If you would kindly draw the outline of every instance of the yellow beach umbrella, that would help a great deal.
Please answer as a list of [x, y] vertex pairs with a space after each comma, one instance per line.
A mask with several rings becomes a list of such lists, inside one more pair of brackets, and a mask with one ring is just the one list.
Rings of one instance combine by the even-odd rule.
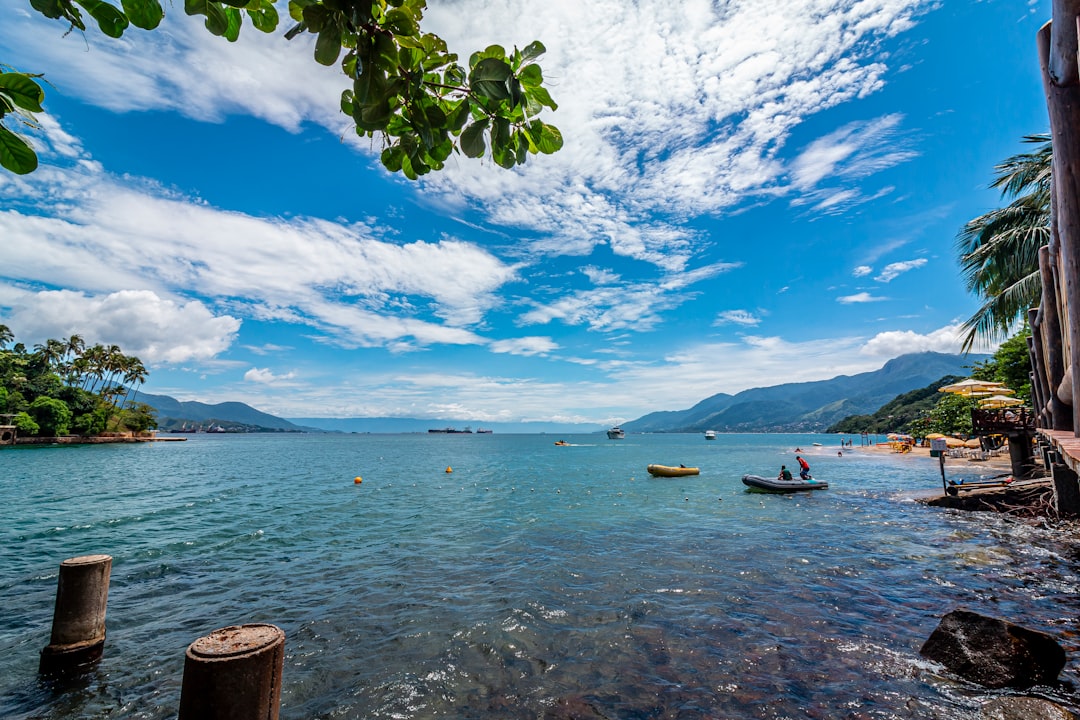
[[929, 440], [945, 438], [946, 436], [941, 433], [930, 433], [925, 436], [925, 439], [931, 439]]
[[1022, 400], [1002, 394], [998, 394], [979, 399], [979, 407], [985, 409], [990, 409], [1019, 406], [1025, 404]]
[[957, 394], [969, 397], [987, 395], [991, 395], [998, 392], [1003, 388], [1004, 384], [999, 382], [977, 380], [972, 378], [969, 378], [964, 380], [939, 388], [939, 392]]

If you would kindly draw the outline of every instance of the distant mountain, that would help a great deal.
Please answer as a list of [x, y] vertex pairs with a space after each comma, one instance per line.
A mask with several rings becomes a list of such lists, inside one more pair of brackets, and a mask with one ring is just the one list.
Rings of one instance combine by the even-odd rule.
[[846, 416], [871, 414], [900, 394], [925, 387], [947, 375], [968, 376], [973, 363], [989, 359], [987, 355], [954, 355], [927, 352], [906, 355], [890, 360], [879, 370], [851, 376], [838, 376], [829, 380], [787, 384], [746, 390], [735, 395], [719, 394], [709, 397], [687, 410], [655, 412], [621, 425], [628, 432], [702, 432], [710, 429], [722, 432], [808, 432], [823, 431]]
[[169, 396], [139, 393], [134, 400], [153, 406], [157, 412], [159, 426], [166, 430], [187, 424], [205, 426], [212, 424], [245, 429], [251, 431], [260, 429], [295, 432], [308, 430], [286, 420], [257, 410], [243, 403], [231, 402], [212, 404], [190, 401], [179, 401]]
[[468, 427], [475, 431], [481, 428], [491, 430], [496, 433], [546, 433], [559, 434], [593, 433], [606, 429], [594, 424], [554, 423], [555, 422], [483, 423], [472, 420], [459, 420], [375, 417], [376, 418], [290, 418], [293, 423], [330, 432], [365, 433], [408, 433], [417, 432], [426, 433], [428, 429], [441, 429], [449, 427], [462, 430]]

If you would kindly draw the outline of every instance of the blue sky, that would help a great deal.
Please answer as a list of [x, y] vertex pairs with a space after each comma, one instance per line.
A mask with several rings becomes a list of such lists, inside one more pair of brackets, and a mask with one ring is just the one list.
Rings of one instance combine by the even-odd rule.
[[122, 40], [72, 32], [14, 0], [0, 6], [0, 61], [48, 79], [39, 171], [24, 178], [0, 173], [0, 319], [27, 345], [76, 333], [139, 356], [151, 371], [145, 391], [205, 402], [237, 400], [282, 417], [418, 417], [493, 422], [549, 421], [611, 424], [658, 410], [683, 409], [715, 393], [873, 370], [904, 352], [958, 352], [957, 326], [978, 307], [959, 276], [953, 241], [963, 223], [1000, 203], [989, 187], [994, 164], [1023, 149], [1021, 136], [1047, 130], [1035, 45], [1035, 32], [1050, 16], [1050, 1], [788, 0], [581, 2], [577, 0], [452, 0], [432, 2], [424, 22], [462, 56], [493, 43], [521, 47], [538, 38], [549, 48], [541, 64], [559, 110], [544, 116], [565, 136], [564, 150], [511, 171], [461, 157], [416, 184], [386, 173], [376, 161], [378, 142], [358, 141], [337, 106], [344, 79], [311, 60], [311, 42], [245, 31], [236, 45], [211, 36], [175, 2], [158, 32], [129, 31]]

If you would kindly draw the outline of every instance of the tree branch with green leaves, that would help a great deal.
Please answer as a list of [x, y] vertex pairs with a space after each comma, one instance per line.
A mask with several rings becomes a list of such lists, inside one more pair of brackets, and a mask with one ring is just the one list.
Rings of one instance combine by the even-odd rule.
[[[426, 0], [288, 0], [288, 14], [294, 24], [284, 35], [288, 40], [307, 32], [315, 35], [314, 60], [328, 67], [339, 64], [349, 84], [340, 97], [340, 108], [353, 122], [358, 136], [381, 139], [383, 146], [380, 158], [385, 168], [413, 179], [442, 167], [455, 151], [473, 159], [489, 156], [499, 166], [508, 169], [526, 162], [529, 155], [554, 153], [563, 146], [560, 130], [539, 118], [544, 109], [557, 110], [536, 60], [546, 51], [538, 40], [509, 52], [495, 44], [471, 55], [466, 69], [439, 36], [420, 30]], [[160, 0], [120, 0], [120, 7], [104, 0], [29, 0], [33, 8], [47, 17], [69, 23], [72, 30], [86, 31], [85, 12], [105, 35], [118, 39], [131, 26], [151, 31], [158, 26], [165, 15]], [[0, 73], [0, 165], [15, 173], [26, 174], [37, 168], [36, 154], [23, 137], [5, 125], [9, 113], [33, 127], [33, 113], [40, 112], [44, 94], [33, 75], [8, 71]], [[203, 17], [207, 31], [231, 41], [238, 40], [245, 18], [257, 30], [268, 34], [279, 28], [278, 0], [183, 0], [186, 14]]]

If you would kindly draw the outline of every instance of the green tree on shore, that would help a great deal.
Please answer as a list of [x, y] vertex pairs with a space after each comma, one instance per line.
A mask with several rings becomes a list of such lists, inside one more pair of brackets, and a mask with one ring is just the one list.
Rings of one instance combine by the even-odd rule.
[[21, 343], [6, 347], [15, 338], [8, 327], [0, 323], [0, 412], [16, 416], [14, 422], [21, 435], [59, 436], [73, 431], [81, 435], [97, 435], [108, 429], [142, 431], [158, 426], [152, 407], [132, 401], [139, 387], [147, 378], [146, 368], [137, 357], [125, 355], [117, 345], [106, 347], [99, 344], [88, 347], [77, 334], [65, 341], [50, 339], [30, 351]]
[[[563, 144], [560, 131], [538, 118], [544, 108], [558, 109], [543, 83], [543, 72], [535, 60], [547, 50], [538, 40], [511, 52], [495, 44], [471, 55], [465, 68], [440, 37], [420, 30], [426, 0], [287, 0], [288, 14], [294, 23], [285, 36], [287, 40], [306, 32], [316, 35], [314, 61], [326, 66], [339, 65], [348, 83], [340, 98], [340, 110], [352, 119], [358, 136], [382, 139], [381, 163], [390, 171], [403, 173], [409, 180], [442, 168], [449, 155], [458, 151], [471, 158], [489, 157], [503, 169], [525, 163], [529, 154], [557, 152]], [[21, 175], [36, 170], [38, 160], [30, 144], [9, 126], [9, 120], [36, 128], [35, 113], [43, 112], [44, 92], [35, 80], [40, 77], [0, 64], [0, 166]], [[120, 38], [130, 25], [146, 30], [156, 29], [165, 15], [160, 0], [122, 0], [120, 7], [105, 0], [29, 0], [32, 7], [41, 14], [68, 24], [72, 30], [87, 30], [83, 9], [107, 37]], [[267, 34], [279, 26], [278, 0], [185, 0], [185, 13], [204, 17], [208, 32], [236, 42], [245, 22]]]
[[1012, 156], [995, 168], [996, 177], [990, 187], [1000, 188], [1004, 198], [1013, 198], [1005, 207], [993, 210], [966, 223], [957, 238], [957, 247], [967, 288], [980, 297], [982, 304], [973, 316], [965, 322], [964, 350], [968, 352], [978, 337], [994, 340], [1006, 338], [1029, 308], [1039, 303], [1041, 294], [1038, 252], [1049, 240], [1052, 145], [1048, 134], [1025, 136], [1024, 142], [1038, 145], [1033, 152]]

